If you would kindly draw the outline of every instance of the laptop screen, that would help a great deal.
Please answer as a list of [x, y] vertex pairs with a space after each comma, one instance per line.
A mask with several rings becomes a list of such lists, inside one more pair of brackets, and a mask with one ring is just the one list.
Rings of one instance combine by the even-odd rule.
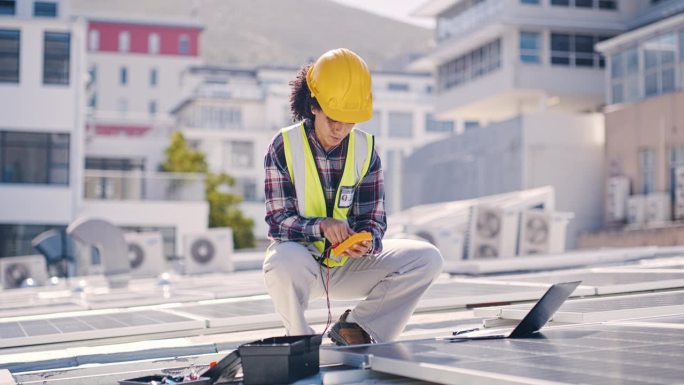
[[518, 337], [525, 337], [540, 330], [552, 317], [572, 293], [581, 282], [581, 281], [561, 283], [552, 285], [537, 303], [531, 309], [511, 333], [509, 337], [513, 338]]

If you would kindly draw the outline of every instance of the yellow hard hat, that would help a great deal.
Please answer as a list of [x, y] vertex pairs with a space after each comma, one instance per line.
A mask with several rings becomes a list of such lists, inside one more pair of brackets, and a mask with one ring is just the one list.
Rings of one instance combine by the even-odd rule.
[[357, 123], [366, 121], [371, 119], [373, 112], [370, 71], [363, 59], [349, 49], [342, 48], [329, 51], [320, 56], [307, 72], [307, 83], [313, 97], [315, 97], [324, 113], [333, 120], [348, 123]]

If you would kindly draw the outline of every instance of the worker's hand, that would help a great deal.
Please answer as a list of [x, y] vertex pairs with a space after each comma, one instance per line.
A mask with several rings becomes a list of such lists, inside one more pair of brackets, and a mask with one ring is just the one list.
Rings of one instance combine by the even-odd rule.
[[353, 259], [359, 258], [365, 256], [370, 252], [372, 245], [372, 241], [363, 241], [353, 245], [342, 253], [342, 256], [347, 256]]
[[343, 220], [339, 220], [331, 218], [326, 218], [320, 223], [320, 227], [321, 231], [327, 240], [329, 240], [332, 245], [336, 245], [342, 242], [350, 236], [355, 233], [348, 225], [347, 221]]

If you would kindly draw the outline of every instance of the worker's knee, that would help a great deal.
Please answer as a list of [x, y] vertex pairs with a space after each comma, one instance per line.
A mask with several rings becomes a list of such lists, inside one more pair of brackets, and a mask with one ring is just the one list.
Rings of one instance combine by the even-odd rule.
[[421, 262], [426, 273], [426, 276], [434, 277], [438, 275], [442, 272], [444, 261], [441, 253], [438, 248], [433, 245], [426, 242], [422, 242], [422, 248], [419, 254], [420, 256]]
[[302, 275], [302, 270], [306, 268], [307, 264], [312, 257], [304, 246], [294, 242], [285, 242], [270, 246], [263, 264], [263, 271], [268, 280], [268, 276], [278, 276], [279, 280], [291, 280], [293, 276]]

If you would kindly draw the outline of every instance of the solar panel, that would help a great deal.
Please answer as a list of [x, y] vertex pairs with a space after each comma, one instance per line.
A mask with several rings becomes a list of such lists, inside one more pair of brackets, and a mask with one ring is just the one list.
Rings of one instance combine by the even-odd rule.
[[16, 320], [0, 322], [0, 348], [82, 340], [158, 333], [194, 329], [201, 329], [205, 327], [204, 322], [174, 314], [153, 310], [144, 311], [116, 312], [105, 314], [97, 314], [93, 315], [81, 314], [77, 316], [62, 316], [50, 318]]
[[[557, 322], [581, 323], [628, 319], [660, 315], [670, 315], [684, 313], [684, 291], [671, 291], [665, 292], [610, 297], [569, 300], [563, 304], [552, 319]], [[525, 304], [500, 307], [474, 309], [474, 315], [481, 317], [498, 317], [504, 319], [512, 319], [517, 320], [522, 319], [533, 304]]]
[[154, 305], [159, 304], [181, 302], [190, 302], [203, 300], [212, 298], [212, 296], [198, 292], [176, 291], [165, 290], [159, 289], [154, 291], [138, 292], [133, 292], [126, 290], [117, 290], [119, 289], [104, 293], [85, 294], [81, 298], [81, 303], [91, 309], [107, 309], [128, 307]]
[[541, 338], [468, 341], [455, 343], [445, 340], [419, 340], [343, 348], [328, 346], [321, 347], [321, 360], [356, 365], [361, 363], [373, 370], [422, 380], [447, 384], [478, 383], [515, 384], [552, 383], [632, 384], [643, 383], [663, 384], [678, 383], [684, 376], [684, 330], [653, 328], [637, 328], [615, 325], [580, 325], [571, 327], [545, 329]]
[[591, 269], [593, 270], [569, 271], [563, 271], [548, 273], [497, 277], [491, 278], [498, 281], [515, 282], [554, 283], [581, 280], [583, 286], [594, 286], [597, 295], [612, 294], [630, 292], [684, 287], [684, 272], [662, 272], [643, 270], [629, 271], [625, 270], [613, 271], [605, 269]]

